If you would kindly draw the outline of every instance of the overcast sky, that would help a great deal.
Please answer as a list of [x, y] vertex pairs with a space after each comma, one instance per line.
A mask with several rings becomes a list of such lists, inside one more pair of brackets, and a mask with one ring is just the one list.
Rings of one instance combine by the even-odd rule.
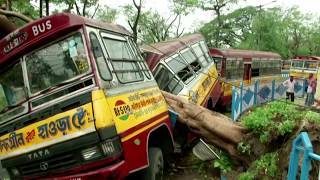
[[[302, 12], [307, 13], [312, 13], [319, 16], [320, 4], [320, 0], [278, 0], [275, 2], [271, 2], [274, 0], [247, 0], [244, 2], [238, 3], [230, 9], [234, 9], [250, 5], [257, 6], [262, 5], [266, 5], [262, 8], [271, 8], [276, 6], [280, 6], [285, 8], [289, 8], [295, 6], [297, 6]], [[200, 24], [208, 22], [213, 19], [213, 15], [209, 12], [204, 11], [200, 10], [197, 10], [192, 13], [182, 18], [182, 23], [186, 30], [187, 31], [192, 31], [200, 25]], [[145, 0], [145, 4], [144, 8], [145, 10], [152, 9], [157, 11], [165, 17], [170, 17], [170, 12], [169, 8], [170, 4], [169, 0]], [[127, 4], [131, 4], [132, 0], [106, 0], [101, 3], [113, 8], [118, 8]], [[123, 16], [119, 16], [115, 23], [123, 25], [128, 28], [126, 20]]]

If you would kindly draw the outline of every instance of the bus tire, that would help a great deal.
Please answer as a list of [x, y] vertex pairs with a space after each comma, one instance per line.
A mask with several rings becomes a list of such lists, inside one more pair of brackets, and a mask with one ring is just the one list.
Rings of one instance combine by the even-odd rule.
[[157, 147], [150, 147], [148, 153], [149, 163], [149, 167], [146, 168], [143, 172], [142, 176], [142, 180], [159, 180], [163, 179], [164, 161], [163, 154], [161, 149]]

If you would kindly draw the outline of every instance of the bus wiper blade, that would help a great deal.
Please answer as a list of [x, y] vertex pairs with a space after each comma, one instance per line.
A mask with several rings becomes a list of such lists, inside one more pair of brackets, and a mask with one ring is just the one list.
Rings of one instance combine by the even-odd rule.
[[58, 84], [43, 90], [42, 90], [40, 94], [44, 94], [54, 89], [68, 84], [74, 82], [78, 80], [79, 79], [75, 79], [71, 81], [66, 81], [59, 83]]

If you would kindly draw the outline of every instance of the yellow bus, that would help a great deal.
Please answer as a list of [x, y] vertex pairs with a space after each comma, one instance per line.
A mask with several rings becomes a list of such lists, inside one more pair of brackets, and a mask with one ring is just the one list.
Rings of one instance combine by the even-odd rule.
[[312, 74], [316, 76], [318, 71], [320, 61], [320, 57], [314, 56], [298, 56], [291, 60], [290, 72], [289, 70], [290, 76], [292, 76], [299, 79], [308, 79], [311, 73]]
[[215, 63], [214, 62], [209, 55], [209, 51], [206, 45], [204, 37], [200, 34], [192, 34], [171, 40], [143, 46], [142, 48], [144, 53], [145, 59], [155, 78], [160, 88], [165, 91], [181, 96], [195, 103], [211, 109], [213, 109], [221, 94], [220, 90], [221, 90]]

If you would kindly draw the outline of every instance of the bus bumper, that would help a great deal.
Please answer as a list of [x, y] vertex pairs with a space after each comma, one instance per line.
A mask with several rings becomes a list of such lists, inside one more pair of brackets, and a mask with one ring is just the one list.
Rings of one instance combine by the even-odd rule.
[[125, 161], [123, 160], [119, 162], [110, 166], [109, 166], [99, 169], [84, 173], [77, 174], [68, 176], [63, 176], [52, 178], [46, 178], [46, 180], [90, 180], [94, 179], [95, 180], [105, 179], [112, 180], [117, 180], [122, 179], [128, 175], [128, 173], [125, 168]]

